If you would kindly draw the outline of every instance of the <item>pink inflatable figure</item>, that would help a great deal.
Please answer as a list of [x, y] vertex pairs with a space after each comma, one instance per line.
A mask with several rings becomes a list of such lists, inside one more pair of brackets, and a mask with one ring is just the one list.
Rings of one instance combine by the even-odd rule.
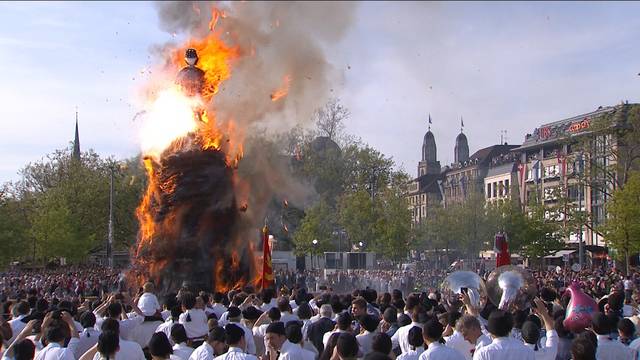
[[584, 331], [587, 327], [591, 326], [592, 318], [593, 314], [599, 311], [596, 301], [582, 291], [577, 282], [572, 282], [570, 286], [567, 289], [571, 297], [570, 301], [567, 307], [565, 319], [563, 322], [565, 329], [577, 333]]

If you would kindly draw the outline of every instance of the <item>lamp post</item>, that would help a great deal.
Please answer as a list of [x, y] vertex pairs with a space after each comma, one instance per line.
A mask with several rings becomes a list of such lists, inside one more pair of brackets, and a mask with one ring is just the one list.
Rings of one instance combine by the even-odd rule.
[[[316, 259], [316, 264], [319, 268], [319, 265], [317, 259], [317, 247], [318, 241], [319, 240], [316, 239], [312, 240], [313, 248], [313, 254]], [[313, 266], [313, 262], [314, 262], [312, 257], [312, 268]]]
[[[358, 261], [358, 267], [360, 270], [361, 266], [361, 262], [360, 258], [361, 258], [362, 251], [364, 244], [361, 240], [359, 243], [358, 241], [358, 248], [359, 252]], [[366, 262], [365, 263], [366, 265]]]

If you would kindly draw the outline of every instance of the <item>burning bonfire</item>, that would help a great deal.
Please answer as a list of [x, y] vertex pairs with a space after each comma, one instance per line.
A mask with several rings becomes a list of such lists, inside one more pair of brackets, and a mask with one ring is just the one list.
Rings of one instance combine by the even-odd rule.
[[[129, 281], [135, 285], [152, 279], [162, 292], [174, 291], [183, 286], [188, 286], [196, 290], [223, 291], [249, 283], [255, 275], [251, 239], [245, 239], [247, 231], [241, 228], [241, 217], [247, 209], [246, 203], [238, 200], [236, 188], [240, 182], [236, 170], [242, 157], [242, 135], [230, 119], [217, 120], [213, 101], [222, 83], [231, 76], [233, 62], [240, 57], [240, 49], [227, 46], [214, 30], [202, 39], [191, 39], [183, 46], [172, 50], [168, 67], [177, 77], [174, 83], [157, 90], [149, 102], [142, 142], [144, 161], [149, 185], [136, 212], [140, 227], [137, 244], [132, 255], [132, 267], [128, 275]], [[280, 90], [272, 97], [276, 100], [287, 94]]]

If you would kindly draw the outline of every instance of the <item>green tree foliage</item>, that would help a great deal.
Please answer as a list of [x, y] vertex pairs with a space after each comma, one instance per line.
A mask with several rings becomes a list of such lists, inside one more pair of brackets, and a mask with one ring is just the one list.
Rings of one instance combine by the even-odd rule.
[[16, 259], [25, 254], [26, 251], [32, 247], [32, 242], [29, 235], [29, 224], [20, 201], [12, 196], [9, 192], [9, 188], [6, 186], [0, 190], [0, 266], [5, 266], [11, 261]]
[[626, 271], [629, 272], [629, 256], [634, 253], [640, 251], [640, 209], [640, 173], [635, 172], [630, 175], [625, 187], [614, 192], [613, 197], [607, 206], [609, 216], [605, 225], [601, 226], [601, 230], [605, 235], [608, 245], [615, 249], [617, 258], [625, 261]]
[[[334, 230], [336, 226], [335, 215], [334, 210], [325, 202], [321, 200], [313, 206], [308, 209], [297, 230], [293, 236], [293, 240], [295, 245], [295, 254], [299, 256], [307, 254], [319, 254], [325, 251], [331, 250], [331, 246]], [[317, 240], [317, 243], [314, 247], [313, 240]]]
[[361, 242], [365, 244], [370, 244], [378, 235], [376, 232], [378, 226], [377, 222], [380, 215], [379, 211], [370, 194], [363, 190], [360, 190], [355, 192], [344, 194], [340, 200], [338, 206], [338, 221], [340, 225], [347, 233], [350, 241], [354, 244], [358, 244]]
[[[376, 230], [377, 234], [374, 243], [374, 249], [387, 258], [397, 262], [406, 257], [412, 245], [411, 241], [411, 212], [407, 206], [405, 195], [400, 184], [393, 184], [385, 189], [376, 202], [379, 206]], [[407, 177], [402, 174], [397, 177]]]
[[114, 234], [115, 248], [124, 249], [135, 242], [137, 224], [134, 213], [145, 183], [143, 172], [140, 168], [139, 159], [131, 159], [121, 163], [116, 163], [111, 159], [103, 159], [93, 151], [83, 152], [80, 160], [72, 158], [72, 149], [58, 150], [39, 161], [26, 166], [20, 171], [21, 178], [18, 182], [7, 185], [6, 190], [12, 196], [4, 201], [2, 211], [12, 212], [0, 233], [3, 238], [16, 239], [17, 249], [1, 254], [4, 261], [19, 259], [45, 261], [53, 258], [64, 257], [70, 262], [83, 261], [90, 250], [104, 246], [107, 238], [109, 211], [109, 187], [111, 168], [114, 172]]
[[[406, 256], [410, 238], [410, 215], [402, 189], [408, 178], [406, 174], [396, 171], [393, 160], [371, 147], [358, 141], [344, 132], [344, 123], [351, 114], [337, 99], [332, 99], [314, 114], [315, 129], [308, 131], [296, 127], [280, 138], [279, 142], [284, 145], [284, 152], [294, 159], [294, 174], [312, 185], [316, 193], [315, 205], [310, 207], [293, 236], [297, 254], [309, 251], [310, 241], [328, 235], [329, 241], [325, 244], [332, 250], [352, 248], [360, 243], [365, 245], [361, 250], [369, 251], [373, 250], [391, 259], [399, 259]], [[323, 222], [320, 218], [323, 214], [328, 217]], [[332, 225], [331, 229], [326, 228], [327, 223]], [[314, 236], [314, 231], [321, 232]], [[343, 241], [348, 242], [340, 246]]]

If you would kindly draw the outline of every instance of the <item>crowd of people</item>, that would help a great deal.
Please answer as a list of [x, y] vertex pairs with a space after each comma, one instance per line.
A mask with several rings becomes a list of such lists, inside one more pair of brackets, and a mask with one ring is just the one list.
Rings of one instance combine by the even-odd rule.
[[[137, 291], [124, 291], [122, 275], [117, 271], [101, 268], [68, 268], [64, 270], [18, 271], [3, 273], [0, 284], [3, 315], [0, 320], [1, 359], [90, 359], [257, 360], [437, 360], [568, 359], [579, 360], [638, 359], [640, 350], [637, 328], [640, 324], [637, 307], [640, 274], [625, 276], [616, 271], [584, 270], [531, 271], [539, 294], [524, 308], [499, 309], [489, 301], [474, 303], [467, 293], [449, 294], [439, 288], [446, 273], [433, 270], [335, 272], [328, 277], [318, 271], [279, 275], [277, 287], [259, 291], [249, 286], [223, 293], [211, 293], [185, 288], [169, 294], [157, 294], [153, 283], [147, 282]], [[565, 290], [572, 283], [578, 283], [585, 293], [597, 300], [601, 311], [593, 314], [591, 326], [572, 332], [562, 324], [571, 300]]]
[[291, 288], [295, 286], [304, 286], [309, 289], [318, 290], [320, 286], [326, 286], [337, 292], [349, 292], [355, 288], [360, 289], [368, 288], [373, 289], [380, 293], [391, 292], [396, 289], [407, 293], [423, 289], [438, 288], [447, 272], [447, 270], [418, 270], [412, 269], [410, 270], [336, 270], [329, 272], [322, 270], [288, 271], [276, 271], [275, 278], [277, 288], [284, 286]]

